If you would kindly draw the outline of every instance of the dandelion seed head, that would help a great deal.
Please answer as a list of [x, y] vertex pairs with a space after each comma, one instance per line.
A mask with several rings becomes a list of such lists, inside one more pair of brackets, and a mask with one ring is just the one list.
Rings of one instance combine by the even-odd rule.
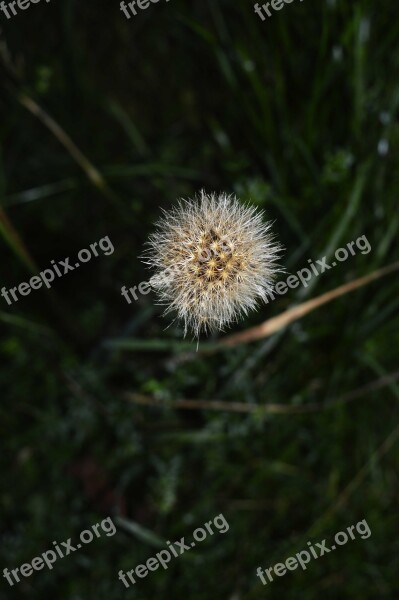
[[161, 304], [166, 306], [164, 314], [175, 313], [184, 326], [184, 333], [191, 331], [197, 338], [201, 331], [208, 332], [223, 329], [257, 307], [259, 301], [265, 301], [271, 292], [274, 278], [278, 270], [277, 261], [282, 247], [274, 241], [270, 222], [265, 222], [263, 212], [253, 206], [242, 204], [234, 195], [207, 193], [202, 191], [195, 199], [181, 200], [171, 211], [164, 211], [164, 215], [156, 225], [156, 232], [150, 236], [144, 261], [154, 272], [150, 282], [157, 293]]

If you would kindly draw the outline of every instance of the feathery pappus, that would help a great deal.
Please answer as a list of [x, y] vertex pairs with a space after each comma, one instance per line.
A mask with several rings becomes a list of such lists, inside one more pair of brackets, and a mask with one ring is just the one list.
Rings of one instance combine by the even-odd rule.
[[233, 195], [201, 192], [195, 199], [181, 200], [156, 223], [156, 232], [150, 236], [144, 262], [155, 271], [149, 282], [157, 293], [161, 304], [166, 306], [164, 314], [175, 313], [184, 326], [184, 334], [191, 330], [196, 338], [203, 331], [207, 333], [224, 328], [255, 308], [259, 301], [265, 301], [272, 288], [274, 278], [279, 269], [277, 263], [281, 248], [271, 232], [271, 223], [264, 220], [264, 212], [253, 206], [243, 204]]

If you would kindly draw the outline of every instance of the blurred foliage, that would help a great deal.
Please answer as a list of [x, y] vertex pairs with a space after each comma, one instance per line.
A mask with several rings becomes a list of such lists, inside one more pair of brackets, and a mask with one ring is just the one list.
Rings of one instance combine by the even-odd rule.
[[[9, 221], [1, 220], [2, 287], [11, 288], [31, 277], [23, 247], [40, 271], [108, 235], [116, 248], [111, 256], [100, 256], [54, 283], [50, 291], [37, 290], [8, 307], [3, 297], [0, 314], [2, 476], [1, 481], [1, 568], [14, 568], [78, 533], [109, 515], [122, 517], [115, 537], [104, 537], [11, 588], [2, 577], [0, 597], [61, 600], [151, 598], [251, 600], [266, 597], [290, 600], [398, 598], [398, 444], [382, 447], [398, 420], [399, 384], [393, 383], [328, 411], [294, 415], [236, 414], [225, 411], [175, 410], [167, 401], [182, 398], [299, 406], [336, 399], [398, 369], [399, 307], [397, 274], [330, 304], [269, 339], [183, 362], [181, 353], [194, 346], [174, 323], [169, 329], [151, 293], [129, 306], [119, 293], [123, 285], [133, 286], [149, 277], [138, 257], [155, 219], [179, 197], [191, 196], [199, 189], [230, 191], [265, 209], [285, 247], [284, 265], [290, 274], [364, 234], [373, 248], [367, 256], [360, 253], [312, 282], [308, 288], [295, 290], [251, 315], [237, 330], [256, 324], [294, 304], [397, 260], [399, 171], [398, 84], [396, 75], [399, 64], [397, 5], [391, 0], [294, 2], [262, 23], [249, 0], [203, 0], [160, 2], [127, 21], [117, 3], [67, 0], [34, 5], [8, 21], [1, 15], [2, 55], [12, 62], [1, 67], [0, 204]], [[127, 591], [117, 578], [118, 571], [132, 569], [155, 554], [151, 534], [163, 540], [179, 539], [222, 512], [231, 526], [228, 533], [207, 539], [195, 554], [174, 560], [167, 571], [153, 572]], [[267, 568], [306, 547], [307, 540], [320, 541], [366, 517], [373, 535], [367, 540], [357, 540], [264, 588], [256, 577], [256, 567]], [[21, 101], [21, 93], [32, 99], [56, 122], [103, 177], [95, 182], [49, 129]], [[125, 400], [127, 390], [165, 400], [165, 407], [139, 406]]]

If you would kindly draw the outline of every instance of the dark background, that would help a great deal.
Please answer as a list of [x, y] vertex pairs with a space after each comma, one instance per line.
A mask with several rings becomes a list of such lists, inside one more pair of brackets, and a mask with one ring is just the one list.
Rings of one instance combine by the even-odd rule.
[[[42, 1], [7, 21], [1, 13], [0, 177], [1, 287], [12, 287], [108, 235], [116, 250], [111, 256], [100, 256], [54, 283], [49, 293], [39, 289], [10, 306], [0, 297], [1, 568], [14, 569], [51, 548], [53, 540], [64, 541], [108, 516], [119, 517], [117, 535], [95, 541], [11, 588], [1, 576], [0, 597], [65, 600], [139, 598], [252, 600], [256, 598], [347, 599], [397, 598], [398, 585], [398, 400], [399, 285], [394, 273], [332, 302], [271, 337], [207, 355], [185, 356], [195, 346], [176, 323], [168, 329], [152, 293], [129, 306], [120, 294], [121, 287], [137, 285], [149, 276], [138, 257], [160, 211], [201, 189], [231, 192], [265, 210], [286, 250], [282, 263], [290, 274], [364, 234], [373, 248], [369, 255], [358, 254], [313, 281], [311, 287], [291, 291], [235, 326], [236, 331], [258, 324], [292, 306], [397, 261], [399, 165], [398, 7], [393, 0], [295, 1], [263, 23], [255, 14], [251, 0], [162, 0], [127, 21], [116, 2]], [[116, 576], [119, 570], [129, 571], [159, 551], [154, 535], [164, 541], [181, 538], [222, 512], [229, 522], [229, 532], [206, 539], [201, 546], [126, 590]], [[321, 541], [365, 518], [373, 534], [366, 540], [358, 539], [263, 588], [256, 576], [256, 567], [267, 568], [306, 547], [308, 540]], [[235, 413], [231, 409], [235, 402], [298, 408], [317, 403], [315, 412], [272, 414], [266, 410]], [[173, 400], [226, 401], [226, 410], [191, 410], [173, 406]], [[161, 406], [139, 405], [127, 391], [161, 402]], [[95, 177], [80, 152], [99, 170]], [[335, 403], [355, 391], [352, 401]]]

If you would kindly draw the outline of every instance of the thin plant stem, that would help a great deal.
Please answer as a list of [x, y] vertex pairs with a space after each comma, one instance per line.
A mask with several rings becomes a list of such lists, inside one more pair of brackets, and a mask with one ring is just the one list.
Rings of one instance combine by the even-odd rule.
[[338, 298], [356, 290], [396, 271], [399, 270], [399, 261], [390, 265], [375, 271], [367, 275], [340, 286], [320, 296], [293, 307], [279, 315], [266, 321], [259, 325], [238, 333], [223, 338], [218, 344], [222, 347], [233, 347], [242, 344], [247, 343], [270, 336], [295, 321], [302, 318], [306, 315], [324, 305]]

